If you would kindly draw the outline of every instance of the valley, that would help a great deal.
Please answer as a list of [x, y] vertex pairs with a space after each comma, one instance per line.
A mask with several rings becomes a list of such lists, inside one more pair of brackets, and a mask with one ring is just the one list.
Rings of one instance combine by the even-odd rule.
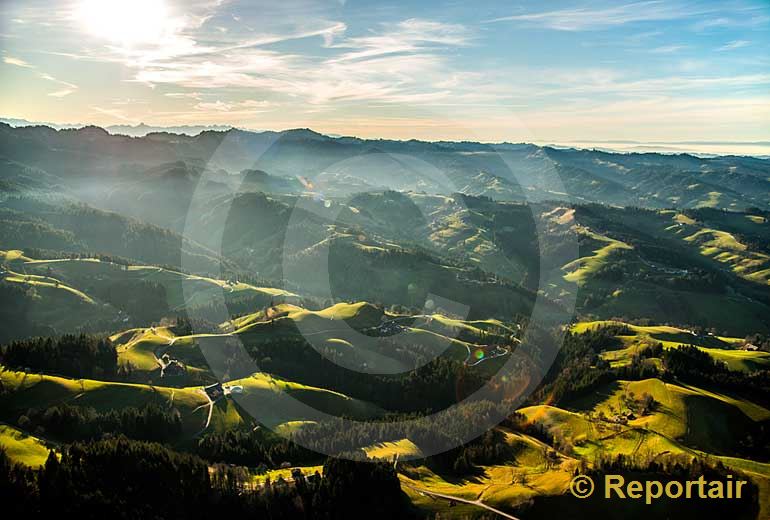
[[[737, 519], [770, 515], [770, 393], [770, 190], [768, 161], [748, 158], [602, 152], [521, 145], [332, 138], [305, 129], [282, 132], [205, 131], [195, 136], [160, 134], [129, 138], [94, 128], [68, 130], [0, 125], [0, 438], [5, 467], [76, 470], [78, 456], [99, 467], [101, 454], [137, 453], [136, 460], [164, 460], [167, 467], [189, 467], [201, 480], [200, 496], [251, 496], [258, 511], [293, 511], [292, 500], [323, 495], [335, 481], [343, 491], [376, 484], [397, 513], [416, 518], [543, 518], [566, 507], [614, 518], [614, 506], [570, 497], [570, 482], [576, 474], [674, 477], [695, 472], [746, 477], [751, 497], [733, 512]], [[711, 509], [678, 510], [686, 519], [724, 512], [725, 503]], [[634, 518], [650, 513], [635, 505], [622, 511]], [[413, 160], [394, 160], [409, 151]]]

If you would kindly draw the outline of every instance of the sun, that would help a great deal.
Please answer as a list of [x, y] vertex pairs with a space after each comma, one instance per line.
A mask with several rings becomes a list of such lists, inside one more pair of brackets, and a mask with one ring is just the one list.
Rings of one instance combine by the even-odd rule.
[[75, 18], [84, 25], [88, 32], [97, 37], [127, 46], [157, 43], [168, 30], [171, 22], [168, 8], [164, 0], [82, 0], [78, 5], [75, 12]]

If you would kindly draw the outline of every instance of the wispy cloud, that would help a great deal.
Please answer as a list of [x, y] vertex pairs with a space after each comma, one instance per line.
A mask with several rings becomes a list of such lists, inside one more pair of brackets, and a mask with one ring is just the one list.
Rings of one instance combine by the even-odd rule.
[[5, 56], [2, 61], [6, 64], [36, 71], [35, 74], [42, 79], [56, 84], [63, 88], [47, 94], [48, 96], [60, 98], [67, 96], [75, 92], [78, 88], [78, 86], [69, 82], [60, 80], [47, 73], [38, 71], [36, 66], [29, 63], [21, 59], [9, 56]]
[[125, 122], [134, 123], [135, 119], [126, 115], [123, 110], [113, 109], [106, 109], [101, 107], [95, 106], [91, 106], [90, 109], [96, 113], [106, 115], [111, 117]]
[[348, 38], [334, 46], [337, 48], [356, 49], [339, 56], [336, 61], [354, 60], [401, 53], [412, 53], [442, 46], [465, 46], [471, 41], [471, 31], [461, 24], [452, 24], [420, 19], [408, 19], [394, 24], [386, 24], [380, 33], [368, 36]]
[[78, 88], [78, 86], [69, 82], [63, 81], [54, 77], [49, 74], [42, 72], [38, 73], [39, 77], [47, 81], [49, 81], [63, 87], [62, 89], [49, 93], [48, 96], [60, 98], [65, 97], [75, 92]]
[[582, 31], [604, 29], [615, 26], [638, 22], [669, 20], [686, 18], [709, 11], [672, 2], [659, 0], [654, 0], [618, 5], [611, 5], [599, 8], [578, 8], [564, 9], [542, 12], [518, 14], [488, 20], [489, 23], [502, 22], [515, 22], [523, 24], [539, 26], [555, 30], [568, 31]]
[[256, 113], [263, 111], [273, 105], [265, 100], [247, 100], [239, 102], [224, 102], [220, 100], [213, 102], [202, 102], [197, 104], [194, 108], [198, 110], [223, 112], [242, 111]]
[[738, 49], [748, 46], [752, 43], [747, 40], [734, 40], [716, 49], [718, 51], [728, 51]]
[[[469, 45], [473, 37], [470, 30], [462, 25], [413, 18], [381, 25], [376, 30], [362, 36], [345, 36], [347, 26], [340, 22], [316, 22], [317, 28], [305, 28], [280, 35], [263, 35], [237, 43], [220, 34], [206, 34], [201, 43], [194, 39], [185, 46], [142, 51], [141, 55], [113, 53], [109, 59], [121, 58], [126, 66], [135, 69], [134, 81], [150, 85], [165, 84], [203, 92], [218, 88], [254, 89], [284, 97], [302, 98], [312, 105], [341, 101], [423, 102], [448, 96], [451, 92], [440, 84], [453, 75], [441, 53], [446, 49]], [[318, 48], [330, 51], [332, 55], [321, 60], [316, 56], [277, 51], [268, 46], [293, 39], [310, 39], [319, 37]], [[212, 102], [197, 105], [215, 111], [222, 111], [239, 109]], [[200, 99], [199, 95], [170, 92], [169, 97]]]
[[6, 64], [24, 68], [34, 68], [34, 66], [21, 59], [7, 56], [3, 58], [3, 62]]
[[766, 13], [766, 9], [754, 7], [745, 7], [737, 10], [729, 16], [715, 16], [700, 20], [692, 24], [692, 29], [698, 32], [709, 32], [713, 30], [736, 29], [751, 29], [766, 25], [770, 22], [770, 17]]
[[758, 89], [770, 86], [770, 73], [721, 76], [717, 75], [678, 75], [649, 78], [628, 79], [621, 71], [599, 69], [586, 71], [542, 70], [537, 72], [531, 71], [528, 79], [531, 89], [529, 96], [551, 97], [556, 95], [569, 96], [584, 94], [604, 94], [613, 98], [634, 98], [683, 95], [692, 96], [718, 92], [728, 88], [745, 88]]
[[203, 95], [199, 92], [170, 92], [164, 94], [166, 97], [178, 99], [186, 99], [184, 98], [190, 99], [201, 100]]
[[687, 46], [681, 45], [669, 45], [665, 46], [662, 46], [651, 49], [649, 52], [656, 54], [669, 54], [678, 52], [687, 48]]
[[49, 93], [48, 92], [48, 96], [61, 98], [69, 95], [75, 92], [75, 90], [73, 89], [65, 89], [57, 91]]

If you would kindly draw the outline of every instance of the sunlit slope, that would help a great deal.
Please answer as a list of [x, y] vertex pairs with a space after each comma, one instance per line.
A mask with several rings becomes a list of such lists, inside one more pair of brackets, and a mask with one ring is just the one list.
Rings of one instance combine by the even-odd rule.
[[250, 422], [254, 420], [271, 428], [287, 423], [295, 423], [299, 421], [313, 421], [322, 419], [324, 414], [336, 416], [349, 416], [360, 420], [373, 418], [382, 414], [383, 410], [373, 404], [349, 397], [338, 392], [287, 381], [262, 373], [231, 381], [225, 387], [230, 388], [239, 387], [238, 393], [230, 394], [240, 410], [244, 410], [246, 414], [241, 413], [241, 419]]
[[705, 228], [699, 230], [685, 238], [686, 241], [698, 246], [702, 255], [710, 257], [719, 262], [724, 264], [741, 276], [749, 280], [770, 285], [770, 255], [749, 251], [747, 246], [738, 241], [732, 233]]
[[[258, 340], [262, 336], [303, 335], [315, 342], [327, 342], [330, 347], [343, 349], [351, 344], [360, 349], [373, 351], [377, 337], [386, 337], [396, 332], [399, 340], [418, 342], [423, 346], [432, 349], [436, 356], [446, 350], [455, 352], [459, 358], [466, 353], [470, 340], [479, 344], [485, 333], [471, 322], [450, 319], [440, 315], [426, 316], [420, 315], [414, 316], [390, 314], [366, 302], [336, 304], [325, 309], [314, 311], [291, 305], [280, 305], [270, 309], [236, 319], [231, 324], [235, 331], [246, 340]], [[493, 319], [490, 324], [498, 323]]]
[[[467, 361], [473, 352], [480, 348], [490, 350], [489, 344], [508, 346], [515, 345], [518, 327], [495, 320], [462, 321], [437, 314], [412, 316], [390, 314], [367, 302], [341, 303], [316, 311], [289, 304], [277, 304], [223, 323], [218, 333], [176, 334], [173, 327], [165, 326], [131, 329], [115, 334], [111, 338], [117, 349], [119, 365], [129, 369], [131, 380], [139, 382], [160, 381], [169, 386], [186, 386], [217, 381], [209, 366], [212, 362], [220, 366], [226, 362], [225, 353], [244, 346], [268, 345], [272, 348], [280, 342], [291, 340], [281, 348], [306, 348], [321, 347], [336, 355], [346, 357], [348, 365], [361, 366], [387, 373], [404, 372], [411, 369], [397, 350], [416, 346], [436, 356], [445, 355], [460, 361]], [[186, 373], [161, 378], [161, 358], [165, 355], [186, 365]]]
[[[235, 280], [224, 280], [188, 274], [157, 266], [125, 265], [93, 258], [75, 259], [35, 260], [16, 250], [0, 251], [0, 280], [20, 288], [18, 309], [26, 309], [20, 323], [11, 323], [7, 331], [9, 338], [33, 335], [50, 335], [71, 332], [83, 327], [117, 329], [129, 323], [135, 326], [156, 322], [165, 316], [184, 308], [206, 307], [220, 298], [227, 304], [244, 301], [256, 306], [285, 301], [298, 301], [298, 297], [290, 292], [270, 287], [260, 287]], [[226, 311], [222, 311], [221, 319], [226, 318]]]
[[15, 337], [11, 330], [20, 327], [24, 334], [53, 334], [72, 330], [86, 323], [102, 321], [117, 321], [118, 310], [110, 304], [96, 300], [78, 287], [60, 276], [42, 271], [38, 274], [23, 267], [30, 260], [22, 255], [20, 251], [0, 251], [0, 281], [21, 289], [16, 308], [25, 310], [24, 319], [25, 323], [7, 323], [9, 337]]
[[55, 376], [31, 374], [5, 370], [0, 373], [0, 378], [7, 393], [0, 398], [2, 412], [6, 420], [16, 420], [20, 414], [30, 408], [44, 409], [59, 404], [67, 404], [94, 408], [101, 412], [129, 407], [141, 407], [150, 403], [172, 406], [180, 411], [185, 431], [190, 435], [199, 430], [206, 420], [206, 412], [200, 408], [208, 402], [205, 396], [200, 390], [193, 388], [172, 388], [147, 385], [100, 381], [84, 379], [76, 380]]
[[381, 414], [382, 410], [375, 406], [330, 390], [304, 385], [259, 373], [246, 378], [230, 381], [225, 387], [230, 394], [216, 402], [209, 418], [209, 400], [201, 387], [174, 388], [160, 386], [88, 380], [75, 380], [54, 376], [29, 374], [4, 370], [0, 374], [6, 393], [0, 400], [3, 421], [12, 422], [30, 408], [46, 408], [60, 404], [90, 407], [102, 412], [130, 407], [140, 408], [148, 403], [155, 403], [179, 410], [183, 423], [184, 435], [189, 437], [206, 430], [221, 431], [248, 426], [257, 421], [269, 427], [300, 421], [312, 421], [322, 417], [322, 413], [360, 418], [372, 418]]
[[[513, 448], [509, 460], [500, 460], [496, 465], [479, 465], [477, 473], [461, 478], [449, 477], [424, 466], [414, 468], [401, 467], [402, 488], [420, 508], [437, 513], [448, 514], [453, 512], [447, 499], [433, 499], [425, 491], [472, 501], [476, 506], [458, 504], [468, 514], [480, 514], [479, 503], [509, 511], [530, 499], [568, 494], [570, 481], [580, 464], [590, 467], [601, 457], [622, 455], [643, 463], [672, 458], [718, 460], [728, 467], [742, 472], [759, 486], [762, 512], [770, 509], [770, 472], [769, 465], [723, 454], [734, 452], [750, 424], [770, 420], [770, 411], [747, 401], [689, 386], [667, 384], [657, 379], [640, 381], [622, 381], [601, 387], [583, 399], [567, 404], [568, 409], [545, 405], [530, 406], [518, 410], [530, 426], [543, 431], [537, 436], [552, 439], [546, 442], [526, 434], [501, 430], [505, 435], [505, 442]], [[616, 418], [627, 413], [626, 397], [651, 394], [658, 403], [652, 414], [621, 422]], [[389, 460], [408, 445], [406, 440], [368, 447], [367, 453], [380, 453]]]
[[690, 212], [691, 216], [680, 213], [673, 213], [671, 226], [667, 228], [668, 232], [679, 237], [692, 247], [697, 249], [700, 254], [715, 261], [744, 279], [766, 286], [770, 284], [770, 255], [744, 242], [748, 240], [758, 243], [767, 241], [770, 236], [770, 224], [765, 217], [748, 214], [735, 214], [711, 211]]
[[184, 273], [162, 267], [141, 265], [125, 265], [94, 259], [61, 259], [59, 260], [29, 260], [23, 263], [24, 269], [33, 272], [51, 271], [69, 279], [79, 281], [96, 289], [100, 283], [109, 284], [121, 281], [139, 281], [154, 282], [165, 287], [169, 308], [178, 308], [184, 306], [204, 305], [210, 303], [214, 292], [224, 294], [227, 299], [245, 296], [262, 296], [266, 304], [273, 298], [292, 298], [296, 296], [289, 292], [279, 289], [260, 287], [232, 280], [228, 281]]
[[[451, 512], [447, 500], [435, 500], [420, 494], [421, 490], [452, 496], [506, 510], [521, 504], [534, 497], [546, 495], [559, 495], [566, 492], [578, 462], [575, 457], [556, 452], [548, 445], [530, 436], [503, 430], [504, 442], [513, 455], [509, 460], [502, 460], [496, 465], [481, 465], [477, 474], [463, 478], [448, 477], [425, 466], [403, 469], [400, 477], [403, 489], [419, 507], [442, 514]], [[384, 449], [386, 454], [397, 452], [404, 444], [402, 440], [397, 443], [387, 443], [383, 448], [371, 447], [367, 452]], [[458, 505], [469, 514], [479, 514], [482, 510], [477, 506]], [[549, 458], [545, 455], [549, 452], [553, 453]]]
[[[604, 319], [615, 317], [646, 318], [656, 322], [671, 322], [713, 328], [736, 336], [770, 331], [770, 296], [768, 289], [770, 254], [766, 246], [770, 241], [770, 226], [764, 216], [704, 209], [679, 212], [672, 210], [648, 210], [597, 206], [576, 206], [571, 230], [577, 237], [580, 257], [559, 267], [564, 282], [543, 288], [548, 296], [556, 298], [565, 291], [577, 295], [577, 308], [581, 314]], [[543, 241], [558, 252], [559, 244]]]
[[596, 272], [603, 266], [612, 261], [614, 255], [617, 251], [634, 249], [629, 244], [598, 234], [583, 226], [577, 226], [577, 231], [579, 235], [583, 235], [596, 244], [591, 254], [587, 256], [583, 256], [564, 266], [563, 269], [567, 273], [563, 276], [566, 281], [581, 284], [589, 277]]
[[[671, 451], [674, 441], [688, 448], [722, 455], [735, 453], [744, 435], [754, 424], [770, 420], [770, 410], [744, 399], [688, 385], [678, 385], [664, 382], [658, 379], [649, 379], [640, 381], [618, 381], [600, 388], [589, 396], [569, 403], [567, 407], [582, 412], [578, 414], [562, 411], [563, 415], [549, 422], [567, 437], [579, 441], [583, 435], [587, 444], [596, 443], [595, 447], [610, 450], [613, 454], [625, 452], [624, 446], [611, 432], [619, 433], [630, 429], [642, 436], [634, 451], [647, 450], [653, 454], [664, 444]], [[642, 416], [635, 415], [627, 416], [631, 409], [628, 400], [641, 398], [645, 393], [653, 397], [656, 404], [651, 414]], [[645, 429], [662, 436], [667, 440], [649, 438]], [[629, 419], [620, 423], [615, 418], [626, 415]]]
[[741, 338], [718, 336], [710, 334], [697, 334], [692, 331], [670, 326], [638, 326], [615, 321], [579, 322], [572, 327], [572, 331], [578, 333], [610, 326], [618, 326], [626, 328], [629, 333], [616, 336], [620, 343], [620, 348], [603, 351], [600, 355], [614, 366], [628, 365], [635, 354], [655, 344], [662, 344], [664, 348], [676, 348], [686, 345], [695, 346], [716, 360], [725, 363], [730, 370], [750, 371], [770, 369], [770, 353], [760, 351], [742, 350], [745, 341]]
[[396, 441], [384, 442], [379, 443], [363, 448], [368, 458], [377, 459], [393, 460], [399, 457], [418, 458], [422, 455], [422, 450], [409, 439], [401, 439]]
[[[468, 265], [452, 263], [423, 249], [411, 248], [356, 233], [348, 233], [341, 230], [324, 237], [292, 255], [292, 270], [297, 283], [311, 292], [322, 294], [329, 289], [324, 278], [317, 277], [318, 265], [329, 265], [328, 280], [332, 293], [342, 298], [361, 299], [399, 305], [421, 306], [430, 300], [438, 306], [440, 301], [451, 302], [452, 307], [467, 308], [476, 316], [504, 318], [516, 314], [530, 314], [536, 295], [515, 283], [498, 283], [488, 274]], [[543, 302], [553, 312], [559, 311], [549, 302]]]
[[49, 449], [41, 439], [25, 433], [20, 430], [8, 425], [0, 423], [0, 447], [11, 460], [11, 461], [33, 467], [37, 467], [44, 464], [49, 454]]

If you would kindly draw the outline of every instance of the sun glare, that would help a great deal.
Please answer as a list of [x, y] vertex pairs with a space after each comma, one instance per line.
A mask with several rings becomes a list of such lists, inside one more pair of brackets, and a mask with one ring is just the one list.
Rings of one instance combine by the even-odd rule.
[[170, 21], [168, 9], [164, 0], [84, 0], [77, 6], [76, 17], [92, 35], [128, 46], [158, 42], [167, 30]]

